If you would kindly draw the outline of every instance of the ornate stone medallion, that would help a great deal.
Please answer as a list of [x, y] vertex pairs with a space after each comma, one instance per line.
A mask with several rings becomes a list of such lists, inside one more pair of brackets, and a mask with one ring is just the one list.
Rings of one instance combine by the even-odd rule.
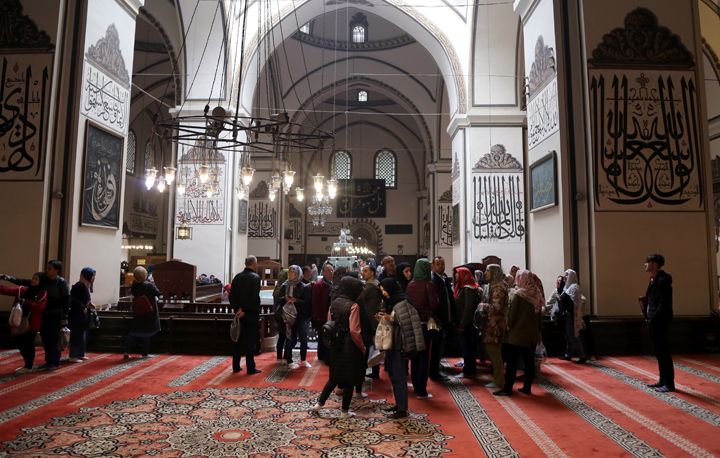
[[449, 451], [445, 446], [451, 437], [444, 434], [437, 425], [426, 421], [425, 416], [415, 415], [401, 421], [389, 421], [381, 410], [385, 401], [366, 402], [357, 417], [341, 419], [337, 410], [327, 409], [314, 416], [308, 412], [319, 393], [300, 389], [242, 388], [210, 389], [143, 395], [138, 398], [113, 402], [52, 419], [49, 423], [26, 429], [16, 438], [1, 445], [0, 456], [20, 455], [104, 456], [154, 455], [168, 457], [207, 457], [290, 456], [318, 457], [379, 456], [433, 457]]

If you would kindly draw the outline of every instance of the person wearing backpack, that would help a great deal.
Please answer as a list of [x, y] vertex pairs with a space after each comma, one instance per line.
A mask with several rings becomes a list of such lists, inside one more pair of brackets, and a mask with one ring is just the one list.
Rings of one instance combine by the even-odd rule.
[[[362, 337], [361, 322], [361, 308], [357, 301], [363, 289], [363, 284], [359, 279], [347, 276], [339, 280], [329, 311], [329, 321], [323, 328], [331, 327], [333, 336], [331, 340], [331, 356], [329, 378], [317, 402], [312, 410], [316, 412], [323, 408], [325, 403], [336, 386], [341, 386], [343, 390], [341, 412], [341, 418], [346, 418], [352, 415], [349, 410], [355, 386], [363, 380], [366, 362], [365, 358], [366, 350]], [[332, 322], [334, 326], [327, 326]]]
[[[27, 331], [15, 336], [15, 340], [18, 348], [24, 361], [24, 366], [16, 370], [17, 373], [24, 374], [32, 371], [35, 355], [35, 339], [41, 328], [43, 312], [45, 308], [47, 300], [47, 293], [42, 286], [42, 279], [44, 275], [41, 271], [33, 275], [31, 281], [30, 286], [20, 286], [10, 287], [0, 285], [0, 294], [10, 296], [15, 298], [22, 302], [23, 319], [27, 321]], [[0, 279], [5, 280], [9, 277], [0, 274]]]
[[480, 303], [480, 294], [473, 274], [467, 267], [460, 267], [455, 270], [454, 292], [453, 293], [458, 316], [458, 332], [463, 359], [463, 375], [469, 377], [475, 375], [477, 370], [476, 362], [477, 352], [477, 332], [473, 324], [475, 311]]
[[71, 299], [70, 310], [68, 320], [68, 326], [71, 330], [70, 339], [70, 356], [69, 361], [75, 363], [79, 363], [89, 359], [85, 356], [86, 346], [86, 340], [90, 322], [89, 317], [90, 309], [94, 309], [91, 299], [91, 294], [96, 273], [95, 269], [88, 267], [84, 267], [81, 272], [80, 279], [71, 289], [70, 295]]
[[161, 293], [155, 284], [148, 280], [148, 272], [144, 267], [138, 266], [133, 271], [134, 280], [131, 287], [131, 293], [133, 297], [133, 316], [130, 328], [126, 343], [126, 351], [124, 355], [124, 359], [128, 359], [136, 339], [141, 340], [141, 354], [142, 358], [147, 358], [149, 354], [150, 341], [151, 337], [158, 333], [161, 329], [159, 311], [157, 300]]

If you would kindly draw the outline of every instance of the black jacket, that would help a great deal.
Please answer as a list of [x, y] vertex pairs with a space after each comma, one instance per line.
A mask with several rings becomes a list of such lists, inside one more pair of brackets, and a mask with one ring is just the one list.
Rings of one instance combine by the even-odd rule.
[[450, 279], [446, 276], [441, 276], [433, 272], [431, 275], [432, 280], [436, 287], [440, 306], [437, 312], [437, 317], [442, 322], [439, 324], [443, 325], [456, 322], [456, 317], [454, 316], [455, 305], [452, 285]]
[[259, 275], [251, 269], [246, 267], [243, 271], [235, 276], [232, 282], [229, 301], [235, 313], [241, 308], [245, 314], [245, 317], [258, 319], [261, 311], [260, 304], [260, 295], [261, 283]]
[[153, 306], [154, 312], [143, 315], [133, 315], [133, 319], [131, 323], [131, 333], [143, 335], [148, 335], [159, 332], [161, 329], [159, 309], [157, 299], [162, 294], [154, 283], [148, 280], [141, 282], [133, 282], [131, 288], [132, 297], [146, 296]]
[[[309, 318], [311, 314], [311, 310], [309, 306], [310, 305], [307, 300], [308, 296], [308, 292], [311, 292], [308, 286], [307, 286], [300, 280], [293, 289], [293, 296], [295, 299], [295, 305], [297, 312], [297, 320], [304, 320]], [[283, 284], [281, 287], [278, 299], [278, 305], [276, 311], [281, 311], [283, 307], [287, 302], [286, 298], [287, 284]]]
[[[43, 321], [46, 325], [67, 322], [70, 306], [70, 289], [66, 280], [59, 275], [54, 281], [44, 276], [41, 280], [41, 285], [46, 291], [48, 296], [46, 306], [43, 312]], [[31, 286], [31, 279], [20, 279], [12, 277], [7, 277], [7, 281], [20, 286]]]
[[673, 317], [672, 296], [672, 276], [661, 270], [649, 285], [646, 292], [647, 310], [647, 320], [652, 324], [669, 324]]

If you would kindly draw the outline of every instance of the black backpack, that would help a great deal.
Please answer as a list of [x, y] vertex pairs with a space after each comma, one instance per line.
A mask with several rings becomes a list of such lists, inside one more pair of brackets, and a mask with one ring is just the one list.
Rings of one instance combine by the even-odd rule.
[[341, 334], [340, 328], [334, 320], [329, 320], [321, 327], [320, 337], [324, 346], [328, 348], [333, 346], [340, 340]]

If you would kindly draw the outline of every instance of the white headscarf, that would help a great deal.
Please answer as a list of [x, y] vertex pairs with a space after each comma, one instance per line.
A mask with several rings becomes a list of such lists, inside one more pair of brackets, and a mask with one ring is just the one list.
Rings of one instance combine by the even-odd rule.
[[579, 286], [577, 273], [571, 269], [565, 271], [566, 283], [564, 289], [564, 293], [568, 295], [572, 299], [574, 306], [573, 314], [574, 318], [574, 336], [578, 338], [580, 330], [584, 329], [584, 323], [582, 315], [582, 295], [580, 291], [580, 286]]

